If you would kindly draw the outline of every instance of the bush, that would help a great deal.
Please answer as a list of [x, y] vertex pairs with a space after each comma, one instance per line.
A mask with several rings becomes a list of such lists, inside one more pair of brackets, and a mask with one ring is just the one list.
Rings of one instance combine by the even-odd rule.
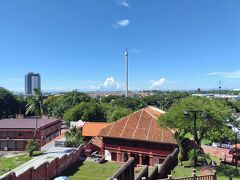
[[29, 156], [32, 156], [34, 151], [38, 150], [38, 143], [37, 142], [33, 140], [29, 140], [27, 146], [26, 147], [26, 151], [28, 151]]

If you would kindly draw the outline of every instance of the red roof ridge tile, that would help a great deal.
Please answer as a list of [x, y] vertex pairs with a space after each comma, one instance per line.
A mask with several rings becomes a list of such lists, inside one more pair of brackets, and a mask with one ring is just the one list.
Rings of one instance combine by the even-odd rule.
[[[138, 112], [142, 110], [142, 109], [139, 110], [132, 113], [127, 116], [125, 116], [118, 120], [109, 125], [110, 126], [111, 125], [112, 126], [107, 135], [108, 137], [109, 135], [111, 132], [111, 131], [117, 122], [122, 120], [122, 119], [126, 118], [126, 117], [130, 118], [131, 115], [133, 115]], [[108, 127], [108, 126], [104, 128], [102, 129], [104, 129]], [[129, 116], [130, 117], [128, 117], [128, 116]]]
[[135, 134], [139, 125], [140, 120], [141, 122], [142, 113], [143, 115], [143, 110], [142, 110], [140, 115], [138, 119], [137, 126], [136, 126], [133, 134], [132, 137], [133, 139], [135, 136]]
[[131, 114], [128, 116], [128, 118], [126, 122], [122, 131], [120, 135], [121, 138], [122, 136], [122, 135], [125, 129], [130, 118]]
[[149, 135], [151, 127], [153, 122], [153, 118], [152, 117], [150, 124], [147, 135], [146, 140], [150, 139], [149, 138]]

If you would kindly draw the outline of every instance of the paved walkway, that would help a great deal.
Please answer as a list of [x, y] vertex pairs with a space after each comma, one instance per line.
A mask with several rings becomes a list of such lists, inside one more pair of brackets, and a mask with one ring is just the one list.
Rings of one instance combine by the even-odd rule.
[[[41, 155], [19, 166], [11, 171], [10, 172], [15, 172], [17, 176], [21, 174], [27, 170], [28, 169], [32, 167], [36, 168], [42, 164], [47, 161], [49, 162], [53, 160], [57, 157], [62, 157], [63, 155], [71, 153], [75, 148], [70, 148], [58, 147], [54, 147]], [[0, 176], [0, 179], [4, 177], [2, 176]], [[9, 173], [9, 172], [7, 173], [8, 175]]]
[[67, 130], [62, 130], [62, 134], [58, 136], [51, 141], [46, 144], [42, 147], [41, 146], [41, 151], [47, 151], [54, 147], [55, 147], [55, 141], [65, 141], [66, 139], [64, 135], [64, 134], [66, 131]]

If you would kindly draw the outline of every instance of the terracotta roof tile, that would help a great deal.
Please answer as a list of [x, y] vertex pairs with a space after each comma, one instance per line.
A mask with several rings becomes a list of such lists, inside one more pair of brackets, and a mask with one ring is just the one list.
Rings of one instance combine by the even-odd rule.
[[94, 137], [91, 139], [91, 144], [92, 144], [100, 148], [102, 148], [102, 146], [103, 142], [101, 137], [96, 137], [98, 136]]
[[148, 107], [135, 112], [117, 121], [106, 127], [101, 130], [99, 136], [106, 137], [118, 138], [127, 139], [143, 140], [145, 141], [160, 142], [165, 143], [176, 144], [176, 140], [175, 140], [173, 132], [170, 129], [166, 128], [159, 127], [157, 123], [157, 119], [161, 114], [165, 113], [165, 112], [158, 109], [152, 107]]
[[83, 126], [82, 136], [83, 136], [87, 137], [85, 136], [91, 137], [98, 136], [101, 129], [102, 129], [108, 126], [109, 124], [110, 126], [110, 123], [102, 122], [85, 122]]

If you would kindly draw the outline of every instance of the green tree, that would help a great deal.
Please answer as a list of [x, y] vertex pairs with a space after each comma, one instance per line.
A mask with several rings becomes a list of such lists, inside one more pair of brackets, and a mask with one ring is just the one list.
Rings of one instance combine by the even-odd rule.
[[73, 92], [69, 92], [62, 95], [56, 96], [49, 96], [49, 98], [47, 98], [46, 102], [49, 107], [49, 115], [58, 118], [63, 118], [64, 113], [69, 109], [72, 108], [82, 102], [88, 102], [92, 100], [87, 94], [81, 92], [75, 91], [71, 91]]
[[109, 122], [113, 122], [120, 119], [125, 116], [130, 115], [128, 114], [132, 113], [132, 110], [130, 109], [120, 107], [116, 107], [115, 109], [114, 107], [114, 110], [108, 113], [107, 118]]
[[15, 114], [18, 113], [19, 109], [18, 106], [18, 102], [15, 96], [9, 91], [1, 87], [0, 88], [0, 119], [4, 118], [15, 117]]
[[65, 137], [66, 139], [65, 143], [64, 143], [66, 147], [78, 147], [83, 143], [82, 130], [81, 128], [74, 127], [72, 128], [65, 133]]
[[27, 145], [26, 146], [26, 151], [28, 152], [29, 156], [32, 156], [34, 151], [38, 150], [38, 143], [37, 142], [33, 140], [29, 140]]
[[85, 121], [91, 121], [95, 122], [100, 121], [106, 121], [106, 119], [104, 109], [101, 105], [101, 104], [97, 102], [92, 101], [90, 102], [83, 102], [77, 105], [72, 108], [68, 109], [64, 114], [64, 118], [63, 118], [66, 122], [82, 120]]
[[235, 111], [229, 106], [228, 106], [226, 102], [221, 100], [216, 99], [212, 99], [197, 97], [186, 97], [188, 98], [181, 99], [172, 105], [168, 112], [163, 115], [159, 117], [159, 122], [161, 126], [165, 126], [171, 128], [175, 130], [175, 137], [179, 146], [181, 152], [181, 142], [185, 136], [189, 133], [194, 134], [193, 129], [193, 117], [185, 117], [183, 112], [186, 110], [203, 110], [205, 114], [205, 118], [203, 120], [198, 114], [197, 119], [197, 142], [198, 146], [201, 146], [201, 140], [206, 139], [212, 140], [214, 136], [214, 138], [220, 140], [222, 136], [219, 132], [220, 128], [226, 130], [225, 134], [228, 138], [232, 138], [232, 133], [227, 127], [228, 122], [232, 117], [232, 113]]
[[143, 97], [142, 99], [145, 103], [146, 105], [150, 105], [155, 106], [163, 110], [168, 110], [172, 105], [174, 103], [180, 100], [180, 99], [188, 97], [190, 94], [187, 92], [179, 92], [175, 91], [177, 92], [168, 92], [159, 94], [155, 94], [150, 96]]
[[37, 116], [36, 123], [35, 132], [34, 130], [33, 140], [35, 140], [36, 133], [38, 129], [38, 119], [42, 117], [42, 116], [47, 114], [47, 107], [45, 103], [44, 102], [44, 98], [42, 92], [38, 89], [34, 89], [34, 96], [30, 97], [26, 106], [26, 115], [31, 114], [33, 114]]

